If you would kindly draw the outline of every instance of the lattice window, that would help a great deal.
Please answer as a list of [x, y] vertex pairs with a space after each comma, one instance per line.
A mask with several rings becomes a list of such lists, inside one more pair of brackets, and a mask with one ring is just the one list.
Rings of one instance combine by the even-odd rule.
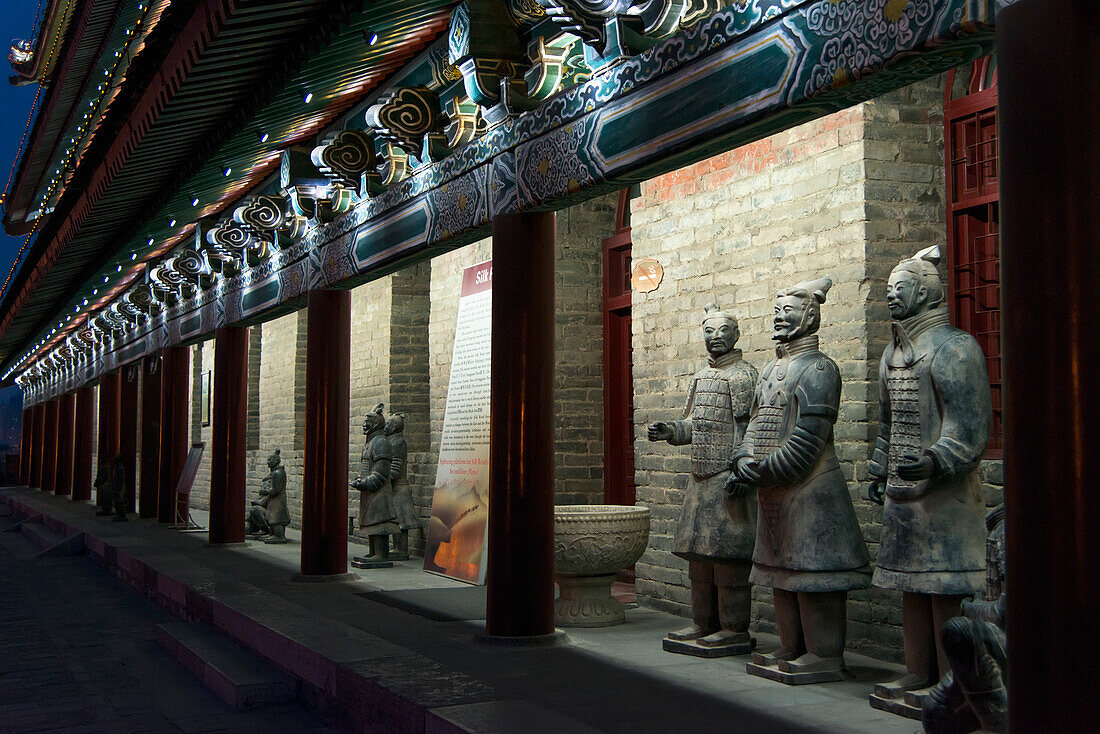
[[993, 402], [994, 422], [987, 458], [1000, 458], [1002, 453], [1000, 298], [999, 265], [999, 209], [996, 64], [990, 57], [973, 62], [964, 93], [955, 82], [955, 71], [949, 73], [945, 93], [945, 139], [948, 204], [948, 242], [949, 300], [953, 323], [972, 334], [978, 341], [986, 357]]

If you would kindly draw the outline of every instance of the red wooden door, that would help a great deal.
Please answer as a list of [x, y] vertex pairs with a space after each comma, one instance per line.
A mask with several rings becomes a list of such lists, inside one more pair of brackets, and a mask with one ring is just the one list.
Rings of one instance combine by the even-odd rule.
[[986, 357], [993, 404], [993, 426], [986, 458], [1002, 458], [999, 242], [999, 207], [996, 64], [991, 56], [973, 62], [965, 87], [956, 84], [954, 71], [949, 72], [945, 89], [944, 110], [948, 229], [947, 240], [948, 297], [953, 324], [973, 335], [980, 345]]
[[604, 497], [607, 504], [635, 505], [632, 359], [630, 262], [631, 258], [630, 229], [627, 222], [629, 208], [629, 190], [624, 190], [620, 196], [615, 233], [603, 242], [604, 399]]

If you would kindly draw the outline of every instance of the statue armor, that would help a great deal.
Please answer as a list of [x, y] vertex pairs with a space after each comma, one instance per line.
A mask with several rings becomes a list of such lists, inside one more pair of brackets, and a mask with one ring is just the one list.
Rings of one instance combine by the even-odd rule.
[[888, 457], [888, 486], [893, 493], [904, 492], [922, 492], [927, 486], [927, 480], [906, 480], [897, 475], [897, 465], [906, 463], [905, 456], [920, 455], [922, 450], [920, 433], [919, 396], [919, 381], [914, 369], [900, 367], [887, 376], [887, 391], [890, 397], [891, 426]]
[[691, 472], [696, 479], [706, 479], [728, 469], [728, 460], [735, 448], [734, 439], [736, 431], [727, 375], [719, 370], [709, 367], [700, 371], [694, 378], [693, 403], [690, 416], [692, 424]]
[[[761, 376], [746, 437], [734, 459], [751, 458], [759, 462], [764, 479], [756, 486], [759, 505], [758, 539], [753, 557], [752, 582], [796, 592], [843, 591], [867, 586], [869, 557], [832, 442], [832, 425], [838, 414], [841, 384], [839, 370], [834, 362], [818, 350], [818, 336], [810, 333], [777, 348], [777, 359], [767, 366]], [[826, 418], [828, 427], [822, 435], [804, 427], [800, 421], [810, 417]]]
[[674, 554], [691, 560], [750, 559], [755, 541], [755, 503], [751, 494], [739, 499], [727, 498], [724, 485], [729, 469], [729, 458], [742, 439], [751, 403], [752, 388], [757, 378], [757, 371], [742, 359], [741, 351], [736, 349], [714, 360], [694, 376], [685, 411], [685, 419], [669, 423], [674, 437], [668, 442], [674, 445], [690, 444], [692, 448], [691, 476], [673, 546]]

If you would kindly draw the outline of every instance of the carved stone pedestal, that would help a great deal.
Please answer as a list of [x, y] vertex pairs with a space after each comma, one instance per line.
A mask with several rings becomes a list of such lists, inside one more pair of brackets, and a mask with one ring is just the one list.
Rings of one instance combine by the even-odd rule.
[[391, 568], [393, 565], [392, 557], [386, 560], [377, 560], [366, 557], [356, 556], [351, 560], [350, 565], [355, 568], [366, 569]]
[[881, 686], [876, 686], [875, 691], [868, 696], [869, 703], [872, 708], [916, 720], [921, 720], [924, 700], [928, 694], [931, 688], [926, 688], [895, 694]]
[[846, 669], [841, 669], [801, 672], [795, 672], [783, 669], [787, 666], [787, 661], [773, 662], [759, 653], [753, 653], [751, 662], [747, 663], [746, 670], [748, 674], [769, 679], [789, 685], [802, 685], [829, 682], [835, 682], [845, 680], [848, 676]]
[[744, 655], [751, 653], [756, 644], [755, 638], [750, 638], [750, 641], [742, 643], [717, 646], [706, 646], [699, 644], [698, 640], [674, 640], [667, 637], [662, 640], [662, 647], [664, 651], [707, 658], [713, 658], [729, 656]]
[[616, 578], [615, 574], [592, 576], [569, 576], [558, 574], [555, 577], [561, 593], [554, 603], [554, 619], [556, 627], [600, 627], [617, 625], [625, 623], [625, 609], [622, 604], [611, 596], [611, 586]]
[[409, 560], [410, 556], [406, 553], [399, 553], [391, 551], [389, 555], [389, 560], [394, 561], [405, 561]]

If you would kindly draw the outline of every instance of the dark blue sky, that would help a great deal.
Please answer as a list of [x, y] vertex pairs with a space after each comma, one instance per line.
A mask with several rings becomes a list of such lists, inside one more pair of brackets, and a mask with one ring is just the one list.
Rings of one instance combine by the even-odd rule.
[[[4, 57], [2, 61], [3, 73], [0, 79], [0, 187], [5, 186], [12, 168], [19, 156], [19, 148], [37, 91], [37, 85], [13, 86], [6, 80], [12, 73], [7, 59], [8, 45], [12, 39], [23, 38], [30, 39], [35, 23], [35, 15], [39, 3], [32, 0], [0, 0], [2, 19], [0, 28]], [[19, 394], [18, 388], [12, 387], [0, 391], [0, 451], [6, 450], [8, 444], [18, 445], [18, 404], [9, 405], [11, 395]], [[10, 237], [0, 230], [0, 285], [4, 280], [25, 238]]]
[[[6, 80], [13, 74], [7, 59], [8, 45], [12, 39], [23, 38], [30, 39], [35, 22], [35, 15], [38, 4], [35, 0], [0, 0], [0, 8], [3, 17], [0, 34], [0, 41], [3, 45], [3, 77], [0, 81], [0, 187], [6, 184], [11, 170], [19, 155], [19, 147], [37, 90], [37, 85], [13, 86]], [[24, 239], [9, 237], [4, 232], [0, 240], [0, 284], [2, 284]]]

